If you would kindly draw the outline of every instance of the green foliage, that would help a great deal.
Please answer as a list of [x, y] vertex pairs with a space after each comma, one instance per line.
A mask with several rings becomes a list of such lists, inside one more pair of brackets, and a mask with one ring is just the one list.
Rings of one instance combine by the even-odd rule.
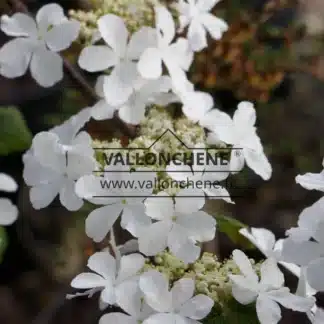
[[16, 152], [22, 151], [26, 149], [31, 145], [32, 135], [28, 128], [26, 123], [20, 111], [15, 107], [0, 107], [0, 155], [7, 155], [11, 153]]
[[7, 230], [3, 227], [0, 227], [0, 264], [2, 261], [3, 255], [7, 247], [8, 243], [8, 237], [6, 231]]
[[226, 216], [220, 215], [216, 216], [217, 224], [218, 231], [219, 231], [226, 234], [234, 243], [239, 245], [246, 249], [253, 249], [255, 248], [253, 244], [249, 242], [246, 238], [239, 233], [240, 228], [247, 228], [247, 225], [244, 224], [234, 218]]
[[210, 314], [204, 319], [202, 321], [203, 324], [259, 324], [258, 318], [256, 313], [255, 304], [243, 305], [239, 304], [236, 300], [232, 299], [227, 302], [226, 306], [222, 307], [218, 305], [214, 306]]

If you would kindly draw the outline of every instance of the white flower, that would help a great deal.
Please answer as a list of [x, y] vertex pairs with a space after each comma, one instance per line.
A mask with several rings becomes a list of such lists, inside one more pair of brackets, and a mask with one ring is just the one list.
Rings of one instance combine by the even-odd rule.
[[141, 323], [149, 316], [155, 312], [147, 304], [144, 300], [142, 291], [140, 290], [138, 281], [133, 280], [129, 280], [122, 283], [115, 289], [116, 299], [116, 304], [121, 308], [128, 314], [117, 312], [112, 312], [101, 317], [99, 324], [108, 324], [112, 323], [129, 324], [136, 324]]
[[180, 0], [176, 3], [176, 7], [180, 14], [179, 18], [180, 24], [180, 31], [182, 32], [185, 27], [189, 25], [188, 31], [187, 35], [189, 43], [193, 51], [200, 51], [206, 47], [207, 47], [207, 39], [206, 30], [208, 31], [213, 39], [217, 40], [221, 39], [223, 33], [228, 30], [228, 26], [226, 22], [210, 13], [213, 8], [220, 0], [213, 0], [209, 1], [203, 0]]
[[107, 45], [97, 45], [86, 47], [81, 53], [79, 59], [79, 64], [81, 68], [91, 72], [98, 72], [113, 68], [109, 76], [105, 76], [104, 81], [104, 92], [106, 100], [111, 106], [118, 106], [126, 102], [134, 90], [134, 85], [137, 81], [139, 77], [137, 70], [137, 63], [135, 62], [146, 48], [155, 42], [155, 33], [153, 28], [147, 27], [143, 27], [138, 31], [133, 34], [128, 43], [129, 34], [124, 22], [120, 17], [112, 14], [108, 14], [101, 17], [98, 21], [98, 26], [100, 34]]
[[169, 290], [169, 283], [165, 276], [156, 270], [150, 270], [141, 275], [139, 282], [139, 285], [144, 294], [145, 302], [158, 313], [150, 316], [145, 320], [144, 319], [143, 324], [156, 324], [179, 323], [194, 323], [198, 324], [200, 320], [206, 317], [210, 312], [214, 304], [213, 300], [207, 296], [201, 294], [194, 296], [195, 285], [194, 280], [186, 277], [175, 282], [171, 290]]
[[[322, 172], [318, 173], [307, 173], [303, 175], [297, 175], [296, 178], [296, 182], [306, 189], [311, 190], [316, 190], [323, 191], [324, 193], [324, 169]], [[324, 167], [324, 158], [322, 164]]]
[[155, 173], [147, 169], [143, 169], [132, 172], [129, 167], [115, 166], [110, 165], [105, 167], [104, 173], [102, 177], [94, 175], [87, 175], [79, 179], [76, 184], [76, 192], [79, 197], [87, 200], [92, 203], [105, 206], [96, 209], [89, 214], [86, 220], [86, 234], [96, 242], [101, 242], [110, 230], [121, 213], [122, 213], [122, 226], [135, 236], [142, 227], [150, 224], [150, 219], [145, 215], [143, 200], [152, 194], [153, 188], [146, 184], [154, 182]]
[[[229, 174], [229, 165], [224, 165], [218, 160], [220, 162], [214, 163], [206, 160], [208, 151], [199, 149], [193, 150], [194, 161], [192, 167], [180, 161], [173, 161], [167, 166], [166, 171], [170, 177], [177, 181], [186, 183], [187, 180], [196, 190], [196, 194], [204, 199], [206, 194], [211, 199], [223, 199], [229, 203], [233, 203], [230, 197], [230, 195], [226, 188], [220, 185], [219, 182], [225, 180]], [[198, 158], [205, 159], [205, 164], [201, 163], [203, 161], [198, 162]], [[199, 185], [203, 183], [203, 186]]]
[[315, 314], [315, 316], [312, 323], [315, 324], [320, 324], [324, 323], [324, 310], [320, 308], [318, 308]]
[[272, 257], [279, 263], [287, 269], [298, 277], [300, 276], [300, 267], [292, 263], [284, 262], [282, 257], [283, 239], [277, 241], [274, 235], [271, 231], [264, 228], [251, 228], [251, 231], [245, 228], [239, 229], [239, 232], [258, 248], [267, 258]]
[[116, 292], [121, 284], [129, 280], [136, 280], [136, 276], [144, 265], [145, 260], [143, 256], [136, 253], [121, 257], [119, 264], [117, 264], [115, 258], [111, 256], [109, 252], [97, 252], [90, 257], [87, 264], [88, 268], [94, 272], [85, 272], [78, 275], [72, 280], [71, 285], [73, 288], [82, 289], [87, 289], [89, 294], [97, 291], [101, 291], [100, 298], [103, 303], [112, 305], [116, 303]]
[[256, 117], [255, 110], [252, 103], [248, 102], [241, 102], [234, 114], [233, 119], [231, 119], [229, 115], [216, 109], [214, 109], [207, 113], [200, 123], [203, 126], [215, 133], [217, 139], [233, 146], [231, 153], [230, 168], [232, 172], [237, 172], [243, 168], [245, 161], [250, 168], [254, 170], [254, 172], [261, 176], [264, 180], [268, 180], [271, 176], [272, 170], [270, 163], [264, 153], [260, 139], [257, 134], [255, 125]]
[[109, 119], [113, 117], [114, 111], [118, 111], [121, 119], [127, 123], [138, 124], [144, 119], [145, 114], [145, 110], [148, 105], [161, 102], [165, 105], [174, 100], [174, 95], [169, 92], [171, 89], [171, 79], [167, 76], [162, 76], [156, 80], [146, 80], [142, 78], [138, 78], [134, 85], [133, 93], [128, 97], [127, 101], [119, 106], [111, 106], [104, 97], [104, 82], [105, 76], [100, 76], [97, 81], [96, 88], [96, 92], [102, 99], [92, 107], [92, 117], [97, 120]]
[[27, 185], [31, 186], [30, 195], [31, 203], [35, 209], [40, 209], [49, 205], [59, 193], [60, 200], [63, 206], [72, 211], [77, 210], [83, 205], [83, 201], [76, 195], [74, 189], [75, 181], [85, 174], [92, 173], [96, 166], [96, 161], [94, 157], [94, 150], [92, 149], [90, 136], [84, 131], [79, 132], [80, 128], [90, 119], [90, 109], [85, 109], [78, 114], [72, 117], [63, 124], [47, 132], [38, 133], [33, 140], [31, 149], [25, 153], [23, 157], [24, 167], [23, 176]]
[[174, 44], [172, 42], [175, 36], [175, 23], [171, 14], [165, 7], [161, 6], [155, 6], [156, 28], [156, 32], [157, 42], [155, 46], [148, 47], [142, 54], [138, 63], [138, 70], [143, 77], [149, 79], [158, 79], [162, 74], [162, 63], [164, 63], [167, 69], [175, 87], [179, 89], [183, 88], [186, 84], [188, 82], [185, 71], [188, 71], [193, 59], [193, 53], [189, 50], [188, 41], [183, 38], [179, 38]]
[[235, 299], [243, 305], [249, 304], [256, 301], [256, 309], [258, 318], [261, 324], [274, 324], [279, 322], [281, 318], [281, 311], [278, 303], [285, 307], [295, 311], [306, 312], [311, 309], [315, 302], [315, 298], [305, 298], [291, 294], [288, 288], [284, 287], [284, 277], [282, 273], [279, 269], [275, 260], [272, 258], [267, 259], [261, 266], [261, 276], [260, 280], [254, 271], [250, 262], [246, 255], [242, 251], [236, 250], [233, 253], [233, 259], [239, 268], [242, 274], [240, 275], [229, 275], [233, 283], [232, 292]]
[[[17, 219], [18, 215], [18, 210], [17, 208], [9, 199], [5, 198], [0, 198], [0, 226], [3, 225], [5, 226], [10, 225]], [[0, 191], [9, 192], [15, 192], [18, 188], [17, 184], [14, 179], [10, 176], [4, 173], [0, 173]]]
[[286, 239], [283, 244], [283, 249], [282, 253], [284, 258], [287, 262], [292, 262], [304, 267], [306, 272], [306, 279], [312, 288], [319, 291], [324, 289], [324, 282], [322, 274], [322, 270], [324, 265], [324, 216], [323, 212], [324, 208], [324, 197], [311, 206], [303, 210], [299, 217], [298, 226], [287, 231], [289, 238]]
[[175, 198], [175, 203], [165, 192], [161, 192], [154, 196], [147, 198], [145, 202], [146, 214], [156, 221], [152, 224], [142, 229], [138, 236], [139, 250], [146, 255], [152, 256], [162, 251], [167, 247], [177, 257], [187, 263], [192, 263], [199, 257], [201, 248], [195, 242], [204, 242], [212, 240], [215, 235], [215, 230], [216, 222], [214, 218], [203, 211], [199, 210], [204, 206], [205, 198], [198, 195], [196, 190], [187, 188], [180, 191]]
[[78, 36], [80, 25], [76, 20], [68, 20], [64, 14], [63, 9], [57, 4], [49, 4], [42, 7], [38, 12], [36, 16], [36, 22], [28, 15], [21, 13], [15, 13], [11, 18], [5, 15], [1, 17], [1, 30], [6, 34], [15, 38], [4, 45], [0, 50], [0, 74], [8, 78], [14, 78], [19, 77], [25, 74], [29, 65], [32, 77], [43, 87], [51, 87], [63, 78], [63, 60], [57, 52], [67, 49]]

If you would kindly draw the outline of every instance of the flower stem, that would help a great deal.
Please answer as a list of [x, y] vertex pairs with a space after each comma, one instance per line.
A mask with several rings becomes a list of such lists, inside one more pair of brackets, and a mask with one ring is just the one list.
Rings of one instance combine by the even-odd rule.
[[[82, 89], [84, 93], [89, 99], [91, 106], [95, 103], [100, 99], [94, 90], [78, 69], [71, 64], [66, 58], [61, 55], [65, 71], [69, 74], [70, 78]], [[136, 137], [137, 131], [137, 127], [138, 126], [126, 123], [119, 118], [118, 114], [115, 114], [113, 118], [114, 124], [122, 133], [122, 134], [132, 138]], [[15, 10], [15, 11], [22, 12], [26, 14], [31, 15], [30, 11], [29, 11], [27, 6], [20, 0], [7, 0]]]

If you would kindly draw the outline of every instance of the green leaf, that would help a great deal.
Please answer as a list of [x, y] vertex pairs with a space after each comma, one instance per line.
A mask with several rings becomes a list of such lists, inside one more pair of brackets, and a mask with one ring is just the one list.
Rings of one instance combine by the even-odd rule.
[[8, 238], [6, 230], [4, 227], [0, 227], [0, 264], [2, 261], [3, 256], [8, 244]]
[[16, 152], [22, 151], [26, 149], [31, 145], [32, 135], [28, 128], [26, 123], [21, 113], [17, 108], [13, 107], [0, 107], [0, 155], [7, 155], [11, 153]]
[[242, 223], [236, 219], [231, 217], [220, 215], [221, 216], [216, 216], [217, 224], [218, 231], [219, 231], [226, 234], [235, 244], [238, 244], [246, 249], [255, 249], [254, 245], [238, 232], [242, 228], [247, 228], [248, 226]]

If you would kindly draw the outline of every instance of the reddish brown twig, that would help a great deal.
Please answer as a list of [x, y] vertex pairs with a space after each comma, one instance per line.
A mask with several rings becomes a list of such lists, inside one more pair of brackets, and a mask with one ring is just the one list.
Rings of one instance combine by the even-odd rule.
[[[79, 70], [69, 62], [66, 58], [62, 56], [64, 67], [65, 70], [73, 81], [81, 88], [83, 92], [89, 99], [91, 106], [100, 99], [94, 90], [91, 86], [83, 76]], [[127, 124], [120, 119], [116, 113], [113, 118], [114, 124], [123, 134], [131, 138], [136, 137], [137, 129], [136, 125]], [[25, 13], [31, 15], [29, 11], [27, 6], [20, 0], [8, 0], [8, 1], [14, 9], [16, 11]]]

